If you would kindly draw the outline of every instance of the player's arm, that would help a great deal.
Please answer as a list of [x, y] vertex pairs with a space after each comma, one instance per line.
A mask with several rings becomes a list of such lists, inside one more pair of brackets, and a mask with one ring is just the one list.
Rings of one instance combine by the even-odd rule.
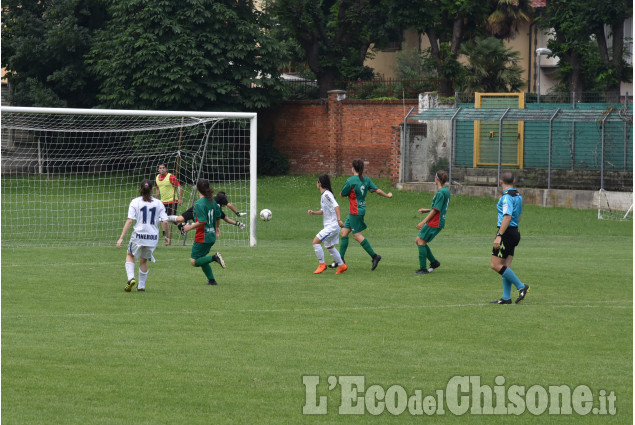
[[167, 247], [170, 243], [170, 238], [166, 235], [168, 235], [168, 227], [169, 229], [168, 221], [161, 221], [162, 233], [164, 237], [164, 241]]
[[347, 181], [346, 181], [340, 193], [341, 197], [348, 197], [351, 191], [351, 186], [349, 182]]
[[337, 220], [339, 227], [343, 228], [344, 226], [344, 224], [341, 219], [341, 214], [339, 205], [337, 205], [334, 209], [336, 214]]
[[425, 224], [431, 220], [435, 215], [439, 213], [439, 211], [438, 210], [433, 208], [434, 209], [430, 209], [428, 215], [416, 226], [419, 230], [423, 228]]
[[196, 221], [195, 223], [191, 224], [186, 224], [183, 228], [186, 232], [197, 228], [206, 224], [206, 222], [202, 222]]
[[238, 221], [232, 219], [226, 216], [222, 219], [229, 224], [234, 225], [240, 228], [240, 229], [244, 229], [245, 228], [245, 224]]
[[309, 209], [308, 211], [308, 215], [323, 215], [323, 211], [321, 210], [314, 211]]
[[116, 244], [117, 248], [120, 248], [124, 238], [128, 231], [131, 225], [133, 220], [129, 218], [128, 218], [125, 223], [120, 237]]
[[381, 196], [389, 198], [392, 198], [393, 196], [392, 192], [386, 193], [380, 189], [379, 188], [375, 190], [374, 193], [376, 193]]
[[499, 249], [501, 242], [503, 233], [504, 234], [508, 227], [510, 222], [511, 222], [511, 215], [507, 214], [505, 214], [501, 223], [500, 228], [499, 228], [496, 236], [495, 237], [493, 245], [494, 249]]

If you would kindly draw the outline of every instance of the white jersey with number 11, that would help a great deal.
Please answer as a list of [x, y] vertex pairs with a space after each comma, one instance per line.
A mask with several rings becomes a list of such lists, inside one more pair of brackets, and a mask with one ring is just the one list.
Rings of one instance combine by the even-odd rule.
[[165, 208], [162, 202], [156, 198], [152, 198], [150, 202], [145, 202], [142, 197], [137, 197], [130, 202], [128, 214], [128, 218], [136, 221], [131, 239], [140, 245], [147, 246], [157, 246], [159, 237], [159, 230], [158, 223], [167, 220], [167, 216]]

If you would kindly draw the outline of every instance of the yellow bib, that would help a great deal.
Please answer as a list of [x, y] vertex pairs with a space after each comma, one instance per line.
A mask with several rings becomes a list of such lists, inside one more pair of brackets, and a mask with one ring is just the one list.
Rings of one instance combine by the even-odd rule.
[[172, 174], [168, 173], [163, 180], [160, 180], [159, 175], [157, 175], [156, 180], [156, 184], [160, 194], [160, 198], [163, 203], [171, 203], [179, 200], [178, 193], [175, 193], [175, 188], [170, 182], [171, 175]]

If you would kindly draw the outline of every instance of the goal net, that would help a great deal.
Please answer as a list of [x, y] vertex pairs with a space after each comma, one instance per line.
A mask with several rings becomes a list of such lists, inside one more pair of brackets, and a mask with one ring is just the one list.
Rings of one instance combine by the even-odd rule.
[[618, 192], [612, 192], [601, 189], [597, 192], [598, 212], [598, 219], [627, 220], [633, 218], [633, 197], [632, 193]]
[[[228, 207], [222, 208], [226, 215], [248, 225], [244, 230], [221, 221], [221, 236], [216, 243], [222, 246], [254, 246], [256, 242], [256, 113], [211, 113], [152, 111], [96, 110], [1, 107], [2, 146], [1, 151], [1, 217], [1, 246], [114, 245], [121, 233], [131, 199], [138, 196], [142, 179], [150, 179], [156, 188], [157, 165], [163, 162], [182, 185], [183, 197], [177, 213], [181, 214], [198, 200], [195, 184], [200, 177], [208, 179], [216, 191], [224, 191], [230, 203], [248, 216], [238, 218]], [[182, 236], [176, 226], [170, 224], [172, 245], [192, 244], [193, 234]]]

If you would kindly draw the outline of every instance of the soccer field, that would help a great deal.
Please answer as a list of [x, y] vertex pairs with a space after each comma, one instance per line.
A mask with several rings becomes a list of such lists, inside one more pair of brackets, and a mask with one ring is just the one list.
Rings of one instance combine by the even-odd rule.
[[[598, 221], [597, 212], [524, 205], [513, 271], [532, 288], [523, 303], [503, 306], [488, 304], [501, 296], [501, 277], [488, 268], [496, 222], [495, 199], [454, 196], [450, 202], [445, 230], [429, 245], [442, 266], [427, 276], [417, 275], [416, 224], [422, 219], [417, 208], [429, 208], [434, 194], [393, 191], [394, 199], [369, 195], [365, 235], [383, 258], [374, 272], [368, 256], [352, 238], [346, 257], [349, 270], [340, 276], [330, 269], [318, 276], [312, 273], [317, 263], [310, 241], [321, 228], [321, 216], [307, 216], [307, 209], [319, 209], [320, 194], [311, 175], [259, 179], [258, 205], [273, 210], [273, 221], [258, 224], [257, 248], [219, 247], [228, 266], [224, 271], [212, 263], [218, 286], [208, 286], [200, 269], [189, 266], [189, 246], [158, 247], [144, 292], [125, 293], [124, 251], [111, 247], [2, 248], [2, 424], [214, 424], [433, 423], [438, 424], [633, 423], [633, 222]], [[386, 192], [390, 190], [386, 179], [373, 179]], [[337, 192], [346, 178], [336, 178], [332, 186]], [[460, 400], [452, 400], [452, 390], [458, 389]], [[342, 217], [349, 210], [342, 197]]]

